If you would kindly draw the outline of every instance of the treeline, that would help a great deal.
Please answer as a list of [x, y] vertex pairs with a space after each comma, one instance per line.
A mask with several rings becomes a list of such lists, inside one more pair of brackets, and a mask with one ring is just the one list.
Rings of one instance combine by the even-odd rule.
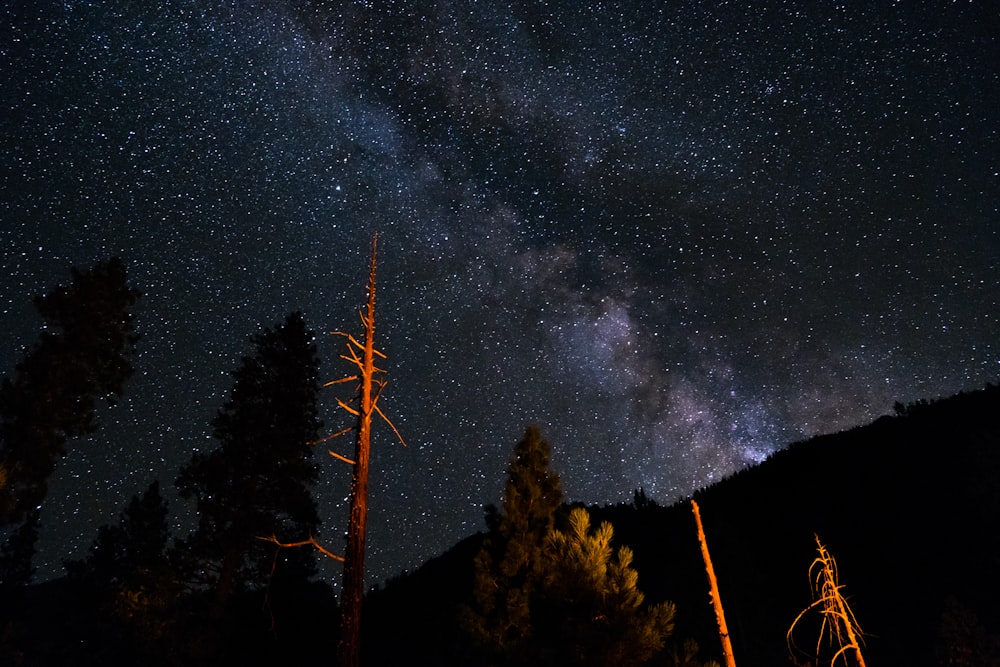
[[[122, 263], [112, 260], [72, 274], [72, 282], [35, 300], [47, 326], [0, 388], [0, 662], [6, 665], [95, 664], [198, 665], [336, 662], [338, 607], [333, 589], [316, 578], [316, 550], [276, 546], [317, 534], [320, 524], [313, 489], [319, 476], [309, 443], [320, 439], [318, 358], [312, 334], [299, 312], [256, 334], [234, 373], [231, 393], [212, 421], [215, 449], [195, 453], [173, 480], [182, 499], [194, 505], [199, 523], [189, 535], [172, 535], [160, 482], [155, 480], [97, 534], [85, 558], [66, 562], [66, 578], [28, 586], [46, 481], [71, 441], [98, 429], [99, 404], [123, 394], [137, 341], [132, 311], [140, 294], [128, 285]], [[809, 574], [819, 537], [837, 559], [841, 582], [860, 623], [868, 664], [991, 666], [1000, 663], [999, 619], [992, 576], [1000, 564], [1000, 424], [1000, 387], [904, 407], [868, 426], [792, 445], [763, 463], [697, 493], [738, 664], [810, 664], [819, 623], [807, 618], [797, 625], [796, 648], [790, 649], [785, 634], [799, 612], [810, 605]], [[513, 449], [501, 506], [485, 508], [486, 530], [365, 598], [362, 658], [367, 665], [660, 665], [702, 667], [722, 661], [718, 632], [689, 504], [661, 507], [639, 488], [632, 503], [592, 508], [567, 502], [540, 429], [529, 427]], [[838, 649], [820, 645], [820, 658]]]
[[[320, 524], [313, 488], [319, 476], [309, 443], [320, 438], [321, 421], [318, 416], [319, 362], [313, 336], [299, 312], [251, 337], [251, 350], [233, 373], [232, 393], [211, 422], [217, 448], [197, 453], [179, 470], [175, 483], [180, 497], [194, 505], [198, 522], [191, 534], [171, 536], [166, 505], [157, 479], [126, 505], [116, 522], [101, 527], [85, 558], [65, 563], [67, 578], [28, 589], [38, 532], [38, 509], [47, 494], [47, 481], [70, 443], [98, 429], [99, 403], [120, 396], [131, 373], [136, 343], [133, 310], [140, 293], [127, 285], [124, 264], [115, 258], [86, 270], [72, 270], [72, 281], [34, 300], [46, 326], [0, 389], [0, 526], [4, 539], [0, 552], [0, 661], [4, 664], [219, 664], [242, 656], [251, 661], [300, 654], [299, 646], [326, 645], [330, 624], [314, 621], [337, 609], [329, 586], [315, 583], [316, 555], [310, 549], [279, 549], [259, 537], [290, 541], [316, 534]], [[299, 635], [312, 629], [316, 636]]]

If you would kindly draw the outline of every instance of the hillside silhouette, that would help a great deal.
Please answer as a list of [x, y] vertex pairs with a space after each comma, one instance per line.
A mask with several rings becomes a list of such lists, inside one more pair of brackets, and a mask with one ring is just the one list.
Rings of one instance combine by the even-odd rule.
[[[840, 582], [866, 635], [864, 651], [868, 665], [1000, 665], [1000, 618], [995, 577], [1000, 568], [1000, 387], [988, 386], [983, 390], [896, 408], [896, 414], [854, 429], [793, 444], [761, 463], [696, 493], [739, 666], [791, 664], [785, 638], [789, 624], [811, 602], [808, 573], [819, 537], [839, 563]], [[179, 598], [173, 606], [149, 607], [143, 616], [122, 615], [121, 598], [109, 598], [90, 580], [67, 578], [5, 591], [0, 609], [0, 664], [145, 664], [168, 665], [332, 663], [336, 638], [336, 599], [329, 586], [320, 581], [284, 592], [263, 590], [238, 597], [226, 617], [212, 617], [207, 597]], [[480, 533], [462, 540], [447, 552], [369, 592], [365, 600], [362, 658], [366, 665], [476, 665], [457, 618], [473, 592], [473, 562], [486, 534]], [[662, 507], [637, 489], [633, 503], [588, 508], [594, 525], [607, 520], [614, 526], [614, 544], [631, 546], [640, 587], [649, 603], [672, 600], [677, 606], [677, 628], [665, 652], [672, 653], [687, 638], [701, 645], [700, 661], [720, 658], [719, 642], [689, 502]], [[813, 648], [816, 625], [806, 621], [796, 636], [800, 647]], [[666, 655], [653, 664], [675, 665]], [[559, 510], [564, 517], [574, 505]]]
[[[994, 579], [1000, 568], [1000, 387], [988, 385], [985, 389], [940, 400], [896, 407], [896, 414], [850, 430], [795, 443], [761, 463], [696, 493], [709, 541], [738, 665], [790, 665], [785, 633], [797, 614], [811, 603], [808, 569], [816, 554], [817, 534], [839, 563], [840, 581], [866, 634], [864, 652], [870, 665], [995, 665], [1000, 657], [1000, 615], [995, 599], [1000, 590]], [[471, 587], [472, 561], [482, 535], [470, 537], [412, 573], [402, 575], [368, 596], [365, 655], [368, 664], [461, 664], [464, 648], [454, 618]], [[611, 521], [617, 542], [633, 547], [640, 586], [649, 601], [673, 600], [679, 609], [675, 640], [697, 639], [705, 658], [719, 658], [718, 638], [689, 502], [661, 507], [637, 490], [634, 503], [590, 508], [594, 522]], [[807, 622], [796, 635], [798, 645], [811, 649], [817, 640]]]

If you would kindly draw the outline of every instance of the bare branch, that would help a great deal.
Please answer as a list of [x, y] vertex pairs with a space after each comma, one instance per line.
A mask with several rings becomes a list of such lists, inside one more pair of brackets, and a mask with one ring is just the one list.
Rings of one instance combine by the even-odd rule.
[[336, 399], [338, 406], [350, 413], [356, 416], [360, 416], [360, 413], [358, 411], [351, 407], [340, 399]]
[[404, 447], [407, 446], [399, 431], [387, 416], [383, 412], [381, 409], [374, 405], [373, 406], [378, 415], [390, 426], [397, 438]]
[[351, 431], [354, 430], [354, 426], [350, 426], [334, 433], [324, 436], [316, 440], [307, 442], [306, 445], [315, 445], [324, 443], [334, 439]]
[[356, 465], [356, 461], [353, 460], [339, 454], [331, 450], [328, 450], [328, 453], [333, 457], [347, 463], [351, 465]]
[[359, 380], [359, 376], [349, 376], [341, 379], [328, 382], [323, 385], [324, 388], [338, 384]]
[[334, 331], [329, 333], [332, 335], [339, 335], [347, 338], [349, 343], [361, 349], [365, 347], [360, 343], [350, 334], [344, 332], [338, 331]]
[[312, 546], [325, 555], [337, 561], [344, 562], [344, 558], [331, 552], [318, 543], [314, 536], [310, 535], [309, 539], [296, 542], [283, 543], [278, 540], [274, 534], [270, 537], [257, 537], [258, 540], [270, 542], [275, 544], [280, 548], [291, 548], [303, 546]]

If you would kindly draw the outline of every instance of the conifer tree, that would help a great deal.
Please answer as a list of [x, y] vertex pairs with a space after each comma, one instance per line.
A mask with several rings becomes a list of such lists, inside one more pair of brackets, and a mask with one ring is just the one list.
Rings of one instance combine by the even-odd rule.
[[299, 312], [290, 314], [283, 323], [253, 337], [254, 355], [242, 358], [230, 398], [213, 419], [214, 437], [220, 441], [219, 448], [208, 453], [196, 453], [179, 474], [177, 484], [181, 497], [196, 500], [199, 526], [188, 538], [179, 541], [174, 551], [176, 561], [192, 585], [213, 588], [218, 611], [236, 590], [261, 588], [276, 576], [304, 580], [316, 572], [313, 554], [306, 550], [288, 550], [277, 560], [274, 548], [256, 538], [267, 534], [282, 539], [315, 532], [320, 520], [311, 490], [319, 475], [308, 443], [316, 440], [320, 425], [316, 406], [319, 384], [318, 358], [312, 335]]
[[553, 528], [555, 513], [562, 502], [562, 489], [560, 476], [550, 469], [551, 449], [536, 426], [529, 426], [516, 446], [509, 466], [501, 514], [495, 520], [496, 528], [487, 538], [475, 561], [474, 602], [463, 613], [463, 624], [475, 644], [482, 649], [488, 660], [499, 664], [518, 661], [532, 633], [531, 616], [531, 603], [540, 579], [544, 540]]
[[675, 607], [670, 601], [644, 607], [644, 594], [638, 589], [638, 572], [631, 567], [633, 552], [625, 545], [612, 549], [613, 527], [606, 521], [591, 533], [589, 512], [580, 506], [570, 511], [567, 531], [553, 529], [545, 540], [543, 589], [545, 595], [538, 604], [545, 609], [534, 614], [542, 620], [539, 634], [550, 638], [544, 657], [549, 664], [617, 667], [643, 664], [656, 654], [673, 631]]
[[640, 665], [661, 649], [673, 628], [674, 604], [644, 605], [644, 596], [638, 589], [638, 573], [631, 567], [632, 553], [627, 546], [612, 550], [613, 529], [605, 522], [592, 534], [588, 512], [580, 507], [570, 511], [568, 531], [558, 530], [554, 523], [563, 498], [560, 476], [550, 469], [551, 449], [536, 427], [528, 427], [509, 465], [502, 508], [498, 515], [487, 514], [491, 530], [475, 560], [473, 603], [462, 611], [462, 623], [485, 664], [500, 665], [542, 664], [553, 665]]
[[92, 544], [87, 559], [65, 561], [66, 570], [73, 576], [86, 578], [92, 582], [107, 585], [140, 586], [149, 573], [163, 567], [170, 532], [167, 522], [167, 507], [159, 491], [159, 481], [153, 481], [141, 496], [135, 495], [120, 514], [118, 525], [104, 525], [99, 528], [97, 537]]
[[114, 257], [87, 270], [71, 269], [72, 283], [35, 298], [35, 306], [46, 324], [38, 340], [17, 365], [13, 379], [5, 378], [0, 386], [0, 526], [22, 521], [27, 513], [39, 506], [47, 493], [47, 483], [70, 438], [92, 432], [97, 428], [96, 405], [102, 398], [112, 403], [133, 371], [131, 359], [138, 336], [134, 333], [132, 309], [140, 293], [127, 285], [125, 266]]
[[178, 590], [178, 583], [167, 561], [167, 546], [170, 535], [167, 506], [160, 493], [158, 481], [153, 481], [141, 496], [135, 495], [120, 514], [118, 524], [101, 526], [86, 559], [63, 562], [69, 576], [86, 586], [101, 604], [103, 609], [119, 622], [138, 631], [140, 637], [151, 639], [162, 637], [172, 625], [171, 613]]

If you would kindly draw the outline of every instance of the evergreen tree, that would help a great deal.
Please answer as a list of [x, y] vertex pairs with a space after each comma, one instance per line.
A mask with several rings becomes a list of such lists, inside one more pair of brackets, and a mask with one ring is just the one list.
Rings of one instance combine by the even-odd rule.
[[590, 530], [590, 518], [586, 509], [578, 507], [570, 511], [568, 531], [554, 529], [546, 536], [543, 562], [542, 595], [534, 612], [540, 643], [539, 655], [547, 664], [568, 665], [621, 666], [643, 664], [661, 649], [673, 629], [675, 610], [673, 603], [667, 602], [643, 607], [644, 595], [638, 590], [638, 573], [631, 566], [633, 553], [626, 545], [612, 550], [613, 529], [610, 523], [604, 521], [593, 534]]
[[509, 469], [501, 511], [486, 511], [490, 531], [474, 561], [473, 603], [462, 611], [462, 625], [478, 649], [481, 661], [486, 664], [613, 665], [636, 665], [644, 663], [661, 649], [673, 629], [674, 605], [669, 602], [648, 606], [638, 588], [638, 573], [631, 567], [632, 553], [628, 547], [611, 548], [613, 530], [608, 522], [591, 534], [589, 514], [582, 507], [570, 511], [568, 532], [555, 529], [555, 520], [562, 501], [561, 478], [550, 469], [551, 449], [536, 427], [529, 427], [516, 447]]
[[230, 398], [213, 419], [214, 434], [221, 446], [210, 453], [196, 453], [179, 474], [177, 484], [181, 497], [195, 500], [200, 524], [188, 538], [179, 541], [174, 551], [178, 565], [193, 586], [213, 588], [218, 609], [222, 608], [234, 592], [241, 589], [257, 589], [284, 577], [303, 581], [316, 572], [313, 554], [307, 550], [285, 550], [276, 555], [275, 547], [257, 538], [273, 536], [285, 541], [315, 532], [320, 522], [311, 490], [319, 474], [308, 443], [316, 440], [321, 424], [317, 417], [318, 360], [312, 332], [307, 329], [300, 312], [290, 314], [283, 323], [252, 338], [255, 355], [242, 358]]
[[119, 517], [118, 525], [105, 525], [100, 528], [86, 559], [63, 562], [70, 577], [86, 585], [101, 603], [101, 608], [119, 623], [131, 628], [143, 639], [155, 639], [163, 637], [173, 625], [172, 613], [179, 586], [167, 562], [166, 551], [170, 532], [167, 521], [168, 509], [159, 491], [159, 481], [153, 481], [141, 496], [134, 496]]
[[165, 564], [165, 555], [169, 534], [167, 519], [167, 507], [160, 494], [158, 481], [153, 481], [141, 496], [134, 496], [119, 517], [118, 525], [106, 525], [99, 528], [97, 537], [92, 544], [87, 559], [65, 562], [66, 569], [73, 576], [84, 577], [103, 586], [121, 585], [134, 588], [144, 585], [150, 574], [162, 569]]
[[474, 604], [463, 612], [463, 624], [473, 640], [485, 653], [488, 660], [500, 663], [510, 660], [516, 662], [524, 649], [531, 634], [531, 601], [541, 574], [539, 570], [545, 537], [552, 529], [556, 511], [562, 502], [562, 490], [560, 476], [550, 469], [551, 449], [536, 426], [529, 426], [516, 446], [509, 466], [501, 516], [486, 519], [497, 526], [487, 538], [475, 561]]
[[99, 399], [106, 399], [112, 403], [133, 371], [131, 357], [138, 338], [134, 332], [132, 309], [140, 293], [127, 285], [125, 268], [120, 260], [114, 258], [85, 271], [72, 268], [72, 283], [35, 298], [35, 305], [46, 324], [37, 342], [16, 366], [13, 380], [5, 378], [0, 386], [0, 525], [20, 522], [26, 514], [40, 505], [47, 491], [47, 481], [64, 452], [67, 439], [96, 430], [95, 408]]

